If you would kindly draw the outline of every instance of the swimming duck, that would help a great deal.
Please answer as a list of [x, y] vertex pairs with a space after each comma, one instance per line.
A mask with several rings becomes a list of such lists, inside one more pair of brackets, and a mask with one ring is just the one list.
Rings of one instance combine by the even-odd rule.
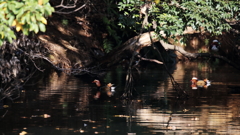
[[95, 79], [92, 83], [95, 83], [98, 89], [95, 95], [94, 96], [95, 100], [96, 99], [100, 98], [101, 93], [105, 93], [110, 97], [114, 94], [115, 90], [116, 87], [112, 86], [115, 84], [109, 83], [105, 86], [102, 86], [101, 82], [99, 80]]
[[193, 77], [191, 81], [192, 83], [191, 87], [193, 88], [191, 89], [197, 89], [197, 87], [202, 87], [206, 88], [211, 85], [211, 83], [207, 78], [203, 80], [199, 80], [197, 79], [199, 78]]
[[212, 44], [209, 46], [209, 48], [210, 50], [215, 52], [219, 51], [220, 46], [220, 42], [217, 40], [213, 40]]

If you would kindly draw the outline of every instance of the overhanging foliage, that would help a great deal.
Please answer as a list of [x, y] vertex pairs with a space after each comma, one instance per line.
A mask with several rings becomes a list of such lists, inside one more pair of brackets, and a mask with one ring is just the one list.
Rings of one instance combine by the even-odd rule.
[[[178, 0], [170, 0], [172, 1], [166, 0], [156, 1], [146, 0], [145, 2], [141, 0], [124, 0], [118, 4], [119, 10], [123, 12], [125, 17], [120, 18], [120, 22], [119, 25], [123, 28], [131, 26], [133, 21], [137, 26], [137, 24], [141, 25], [144, 18], [141, 18], [142, 15], [147, 16], [147, 25], [145, 25], [145, 29], [155, 29], [156, 33], [158, 33], [163, 30], [167, 37], [177, 35], [182, 35], [184, 31], [187, 27], [191, 27], [197, 31], [207, 31], [217, 35], [222, 34], [223, 31], [229, 31], [231, 27], [228, 22], [231, 21], [235, 21], [239, 20], [240, 4], [239, 0]], [[125, 21], [129, 19], [131, 21]]]
[[46, 17], [50, 15], [51, 15], [54, 10], [54, 8], [50, 6], [49, 0], [24, 0], [20, 1], [12, 0], [0, 0], [0, 46], [2, 45], [4, 40], [5, 41], [12, 42], [13, 39], [16, 39], [13, 28], [15, 28], [17, 32], [22, 31], [24, 35], [27, 35], [32, 31], [36, 33], [40, 31], [45, 32], [46, 30], [45, 26], [47, 23]]

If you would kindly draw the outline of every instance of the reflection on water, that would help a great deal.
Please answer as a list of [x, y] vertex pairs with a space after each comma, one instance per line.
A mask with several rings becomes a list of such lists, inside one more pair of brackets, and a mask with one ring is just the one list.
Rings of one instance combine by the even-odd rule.
[[[114, 134], [125, 135], [173, 134], [223, 134], [234, 135], [240, 133], [240, 73], [236, 70], [226, 65], [221, 65], [215, 66], [208, 63], [198, 63], [192, 62], [183, 64], [179, 63], [173, 67], [171, 71], [174, 78], [189, 95], [189, 99], [180, 99], [176, 98], [176, 93], [168, 76], [163, 67], [154, 65], [151, 69], [147, 67], [138, 69], [135, 82], [135, 94], [136, 98], [130, 101], [126, 100], [120, 98], [124, 88], [125, 73], [121, 67], [119, 67], [109, 72], [101, 79], [106, 83], [112, 82], [116, 87], [116, 93], [112, 97], [104, 96], [96, 100], [92, 97], [97, 88], [92, 82], [95, 78], [90, 76], [76, 77], [53, 73], [47, 77], [43, 77], [36, 83], [33, 79], [25, 88], [21, 93], [21, 97], [13, 103], [7, 99], [0, 103], [0, 134], [6, 134], [21, 135], [25, 134], [38, 135], [62, 134], [66, 135], [77, 134], [84, 134], [88, 135], [95, 134], [105, 134], [110, 135]], [[190, 80], [194, 76], [201, 78], [207, 78], [212, 81], [210, 86], [206, 89], [202, 88], [192, 89]]]

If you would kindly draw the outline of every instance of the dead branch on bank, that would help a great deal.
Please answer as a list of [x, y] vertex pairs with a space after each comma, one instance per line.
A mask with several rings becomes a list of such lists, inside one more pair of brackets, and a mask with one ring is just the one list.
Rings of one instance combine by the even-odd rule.
[[139, 55], [137, 55], [137, 58], [141, 59], [140, 60], [152, 62], [159, 64], [163, 64], [164, 63], [160, 61], [155, 59], [151, 59], [145, 58]]
[[[69, 1], [61, 0], [60, 4], [55, 6], [53, 6], [57, 9], [60, 9], [54, 12], [58, 14], [70, 14], [78, 11], [82, 9], [87, 6], [88, 3], [89, 5], [89, 0], [83, 2], [78, 0], [71, 0]], [[73, 11], [68, 11], [71, 10]]]

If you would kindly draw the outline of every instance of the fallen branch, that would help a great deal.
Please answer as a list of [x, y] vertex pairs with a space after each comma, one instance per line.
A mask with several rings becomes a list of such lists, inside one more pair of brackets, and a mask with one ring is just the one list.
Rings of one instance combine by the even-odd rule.
[[[53, 13], [64, 14], [70, 14], [76, 12], [80, 10], [86, 6], [86, 4], [83, 4], [82, 6], [72, 11], [66, 12], [56, 11]], [[61, 6], [65, 8], [67, 7], [65, 6]]]
[[136, 56], [141, 60], [152, 62], [159, 64], [163, 64], [164, 63], [155, 59], [150, 59], [142, 57], [139, 55]]

